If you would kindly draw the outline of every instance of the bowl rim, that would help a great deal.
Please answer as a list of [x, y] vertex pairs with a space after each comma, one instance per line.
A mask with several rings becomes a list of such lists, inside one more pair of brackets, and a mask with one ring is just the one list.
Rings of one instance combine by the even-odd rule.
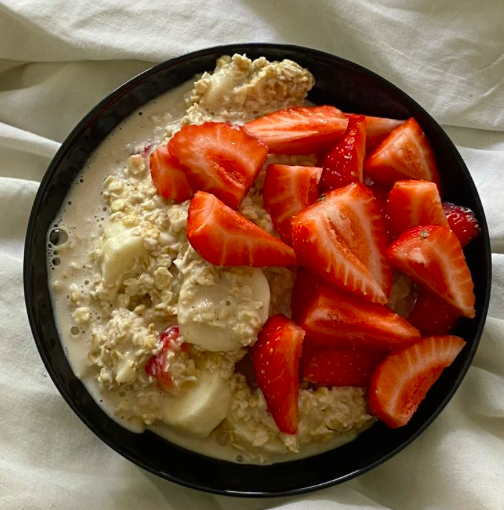
[[[299, 495], [330, 487], [347, 481], [371, 470], [387, 461], [408, 446], [424, 432], [444, 409], [458, 389], [468, 370], [471, 365], [482, 335], [488, 311], [491, 289], [492, 270], [491, 249], [486, 218], [479, 194], [469, 171], [455, 145], [434, 118], [408, 94], [386, 79], [361, 65], [328, 52], [298, 45], [254, 42], [240, 42], [203, 48], [174, 57], [159, 63], [141, 72], [117, 87], [91, 109], [76, 125], [63, 142], [50, 163], [42, 179], [31, 209], [25, 240], [23, 268], [23, 282], [25, 301], [30, 327], [38, 350], [46, 369], [59, 392], [66, 402], [83, 423], [110, 448], [134, 464], [151, 473], [179, 485], [217, 495], [248, 498], [266, 498]], [[482, 229], [486, 262], [488, 269], [481, 307], [482, 313], [467, 360], [455, 379], [450, 390], [437, 408], [411, 436], [385, 455], [364, 467], [327, 481], [276, 492], [266, 491], [240, 491], [214, 488], [185, 480], [156, 469], [125, 451], [107, 437], [79, 410], [71, 397], [61, 385], [49, 357], [45, 351], [37, 328], [32, 297], [34, 290], [31, 285], [32, 238], [37, 228], [37, 217], [44, 194], [57, 168], [82, 131], [86, 130], [100, 112], [147, 78], [156, 74], [161, 70], [182, 62], [217, 52], [221, 55], [233, 53], [237, 50], [253, 51], [261, 48], [276, 49], [282, 51], [296, 51], [308, 55], [335, 60], [385, 86], [398, 96], [403, 103], [412, 105], [429, 118], [437, 135], [445, 139], [453, 146], [456, 163], [467, 178], [467, 184], [474, 199], [480, 208], [482, 214], [478, 217]]]

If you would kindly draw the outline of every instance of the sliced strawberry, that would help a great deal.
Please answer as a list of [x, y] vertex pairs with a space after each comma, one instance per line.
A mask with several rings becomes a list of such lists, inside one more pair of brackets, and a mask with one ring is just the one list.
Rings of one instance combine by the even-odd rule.
[[405, 346], [420, 337], [420, 333], [403, 318], [391, 311], [387, 306], [371, 303], [353, 294], [339, 289], [326, 283], [321, 283], [313, 294], [308, 297], [308, 304], [301, 311], [297, 319], [300, 326], [305, 330], [307, 335], [305, 343], [312, 343], [320, 349], [329, 350], [364, 349], [381, 350], [383, 351]]
[[318, 185], [322, 169], [318, 167], [294, 166], [271, 164], [267, 168], [263, 191], [264, 206], [271, 216], [274, 226], [286, 243], [291, 244], [291, 218], [319, 198]]
[[303, 339], [305, 335], [303, 330], [282, 314], [278, 314], [269, 318], [258, 335], [258, 339], [252, 350], [252, 361], [256, 378], [260, 389], [263, 393], [268, 409], [281, 432], [291, 434], [297, 434], [299, 384], [299, 359], [301, 354]]
[[380, 184], [375, 183], [367, 176], [365, 176], [364, 181], [366, 185], [372, 192], [377, 202], [379, 212], [382, 217], [382, 220], [387, 234], [387, 238], [390, 240], [391, 236], [390, 227], [390, 218], [388, 214], [387, 207], [388, 194], [390, 190], [389, 188]]
[[452, 363], [466, 344], [462, 338], [455, 336], [433, 336], [422, 339], [401, 351], [392, 353], [378, 366], [372, 377], [369, 393], [369, 402], [372, 413], [389, 427], [394, 428], [406, 425], [429, 390], [439, 377], [444, 369]]
[[243, 265], [256, 267], [271, 266], [287, 266], [296, 264], [296, 257], [292, 248], [246, 219], [226, 205], [213, 195], [199, 190], [191, 201], [188, 214], [187, 235], [189, 242], [202, 258], [217, 266], [239, 266]]
[[152, 179], [159, 194], [165, 198], [172, 199], [178, 202], [182, 202], [193, 197], [193, 192], [184, 170], [173, 156], [171, 156], [166, 146], [160, 146], [150, 154], [150, 170]]
[[463, 248], [465, 246], [479, 235], [481, 231], [479, 224], [473, 211], [467, 207], [457, 206], [446, 201], [443, 205], [443, 209], [447, 219], [450, 228], [455, 233]]
[[[158, 383], [161, 388], [166, 387], [170, 387], [172, 384], [172, 377], [166, 370], [166, 365], [167, 355], [174, 346], [180, 337], [179, 327], [175, 325], [168, 328], [159, 335], [159, 343], [161, 348], [158, 354], [149, 359], [145, 367], [146, 373], [156, 378]], [[185, 344], [182, 344], [180, 348], [185, 350]]]
[[379, 117], [365, 116], [366, 132], [366, 152], [369, 153], [373, 151], [392, 131], [404, 123], [404, 120], [399, 120]]
[[409, 322], [421, 332], [422, 336], [445, 335], [451, 332], [454, 328], [460, 316], [459, 312], [449, 304], [445, 300], [425, 289], [420, 289], [417, 299], [413, 308], [407, 318]]
[[174, 135], [168, 145], [169, 151], [186, 170], [187, 176], [191, 185], [194, 190], [202, 190], [212, 193], [228, 205], [237, 209], [253, 183], [267, 156], [268, 150], [264, 144], [249, 134], [242, 128], [224, 123], [208, 122], [200, 125], [187, 125]]
[[293, 245], [298, 257], [298, 263], [308, 268], [328, 282], [364, 296], [373, 302], [386, 303], [392, 282], [392, 269], [385, 256], [387, 238], [376, 201], [371, 191], [361, 184], [354, 183], [322, 195], [316, 203], [304, 210], [292, 219], [292, 231]]
[[449, 227], [444, 213], [438, 189], [435, 183], [422, 180], [405, 180], [403, 181], [397, 181], [390, 192], [388, 198], [387, 209], [390, 220], [390, 224], [391, 232], [394, 237], [411, 228], [421, 225], [439, 225]]
[[353, 182], [363, 182], [363, 164], [366, 152], [366, 124], [364, 116], [350, 116], [347, 129], [342, 140], [338, 142], [325, 158], [323, 165], [323, 170], [319, 187], [320, 193], [324, 193], [331, 190], [345, 186]]
[[383, 360], [385, 356], [383, 352], [368, 350], [346, 350], [344, 351], [319, 351], [313, 356], [304, 371], [304, 379], [317, 385], [330, 387], [337, 386], [346, 386], [367, 387], [371, 379], [372, 374], [374, 370]]
[[320, 278], [309, 271], [305, 268], [299, 266], [296, 276], [292, 292], [291, 307], [293, 321], [299, 324], [311, 303], [317, 292], [319, 287], [324, 282]]
[[305, 370], [311, 361], [315, 354], [321, 350], [319, 347], [312, 342], [303, 341], [302, 353], [300, 360], [300, 377], [302, 378]]
[[475, 298], [473, 291], [474, 285], [459, 241], [454, 233], [446, 227], [429, 225], [416, 227], [406, 231], [388, 248], [387, 254], [393, 265], [421, 286], [430, 290], [442, 298], [454, 307], [463, 315], [470, 318], [475, 316], [474, 302]]
[[[291, 304], [292, 320], [299, 325], [306, 315], [308, 309], [315, 298], [319, 287], [323, 283], [320, 278], [302, 267], [299, 267], [296, 276], [292, 292]], [[300, 363], [300, 374], [303, 375], [305, 367], [307, 366], [314, 354], [321, 349], [312, 342], [304, 341]]]
[[390, 188], [381, 184], [374, 183], [368, 176], [365, 176], [364, 184], [370, 189], [378, 202], [379, 206], [380, 213], [384, 214], [385, 212], [389, 191], [390, 193]]
[[309, 154], [317, 152], [331, 145], [343, 135], [347, 127], [348, 121], [344, 114], [336, 108], [331, 106], [317, 106], [315, 107], [295, 107], [277, 111], [245, 124], [245, 129], [254, 136], [263, 141], [269, 147], [269, 152], [277, 154]]
[[373, 181], [391, 186], [396, 180], [413, 179], [421, 179], [434, 182], [439, 186], [440, 180], [432, 148], [418, 123], [411, 117], [405, 123], [393, 130], [373, 152], [369, 155], [364, 164], [364, 171]]

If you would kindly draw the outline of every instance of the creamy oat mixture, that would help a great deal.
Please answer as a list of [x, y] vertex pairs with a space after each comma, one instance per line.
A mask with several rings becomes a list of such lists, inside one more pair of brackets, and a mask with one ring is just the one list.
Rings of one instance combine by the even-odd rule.
[[[186, 241], [188, 202], [178, 204], [158, 196], [148, 169], [149, 155], [157, 145], [167, 142], [183, 125], [214, 120], [240, 124], [279, 109], [306, 103], [305, 98], [315, 82], [309, 71], [288, 60], [270, 63], [262, 57], [254, 61], [240, 55], [221, 57], [213, 74], [205, 73], [195, 82], [161, 97], [133, 115], [102, 144], [70, 194], [67, 204], [49, 235], [49, 257], [56, 316], [63, 342], [74, 370], [105, 410], [115, 419], [132, 430], [141, 431], [148, 427], [178, 444], [215, 457], [254, 463], [275, 462], [315, 454], [351, 440], [374, 421], [368, 413], [363, 388], [316, 388], [302, 387], [299, 399], [299, 433], [295, 436], [280, 433], [267, 409], [261, 390], [250, 386], [234, 365], [246, 355], [267, 317], [280, 312], [290, 316], [290, 297], [295, 274], [287, 268], [216, 267], [202, 259]], [[272, 162], [314, 166], [315, 155], [297, 156], [270, 155], [250, 192], [240, 206], [239, 212], [268, 232], [276, 234], [261, 199], [265, 167]], [[164, 363], [173, 383], [161, 389], [154, 377], [145, 372], [147, 362], [160, 351], [159, 333], [178, 323], [182, 337], [171, 348]]]

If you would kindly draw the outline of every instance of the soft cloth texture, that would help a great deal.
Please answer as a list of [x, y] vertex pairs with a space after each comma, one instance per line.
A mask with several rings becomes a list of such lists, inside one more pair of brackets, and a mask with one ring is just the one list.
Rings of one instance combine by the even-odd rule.
[[[279, 508], [293, 510], [351, 509], [464, 510], [504, 508], [504, 256], [504, 193], [501, 182], [504, 176], [504, 2], [500, 0], [381, 0], [231, 0], [225, 1], [167, 0], [78, 0], [3, 0], [0, 4], [0, 274], [2, 289], [0, 296], [0, 414], [2, 421], [0, 440], [0, 506], [3, 510], [54, 509], [124, 510], [141, 508], [182, 510], [188, 508], [196, 510]], [[116, 86], [154, 63], [196, 49], [218, 44], [255, 41], [294, 43], [333, 52], [376, 71], [413, 96], [447, 129], [470, 169], [483, 200], [491, 232], [494, 268], [492, 302], [485, 333], [472, 368], [449, 406], [419, 439], [389, 462], [352, 482], [304, 497], [247, 501], [207, 495], [173, 485], [141, 470], [101, 443], [69, 409], [49, 378], [35, 348], [25, 312], [22, 285], [22, 252], [27, 219], [40, 179], [57, 148], [81, 117]]]

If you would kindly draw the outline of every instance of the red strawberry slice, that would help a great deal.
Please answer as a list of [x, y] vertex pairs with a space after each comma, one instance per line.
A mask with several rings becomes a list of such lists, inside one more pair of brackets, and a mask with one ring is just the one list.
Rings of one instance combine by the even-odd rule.
[[369, 155], [364, 164], [364, 171], [373, 181], [391, 186], [396, 180], [413, 179], [421, 179], [434, 182], [439, 186], [440, 180], [432, 148], [418, 123], [411, 117], [405, 123], [393, 130], [377, 148]]
[[363, 164], [366, 152], [366, 124], [364, 116], [350, 116], [347, 129], [342, 140], [338, 142], [325, 158], [323, 165], [323, 170], [319, 188], [321, 193], [345, 186], [353, 182], [363, 182]]
[[393, 312], [386, 306], [367, 301], [353, 294], [339, 289], [326, 283], [320, 283], [313, 294], [308, 297], [308, 304], [301, 310], [296, 318], [299, 325], [305, 330], [307, 335], [305, 343], [313, 343], [318, 349], [331, 350], [367, 349], [384, 351], [404, 346], [419, 338], [421, 334], [403, 318]]
[[312, 342], [304, 341], [303, 343], [302, 352], [300, 360], [300, 377], [303, 378], [304, 371], [311, 361], [315, 354], [321, 350], [319, 347]]
[[411, 228], [421, 225], [439, 225], [449, 227], [444, 213], [438, 189], [435, 183], [422, 180], [406, 180], [396, 182], [389, 194], [387, 208], [390, 224], [391, 232], [394, 237]]
[[319, 351], [313, 356], [304, 371], [304, 379], [317, 385], [330, 387], [337, 386], [346, 386], [367, 387], [370, 382], [373, 371], [383, 361], [384, 357], [384, 352], [364, 350], [348, 350], [344, 351]]
[[372, 377], [369, 393], [369, 402], [372, 413], [389, 427], [396, 428], [407, 424], [430, 389], [439, 377], [444, 369], [452, 363], [466, 344], [462, 338], [455, 336], [433, 336], [422, 339], [401, 351], [392, 353], [378, 366]]
[[389, 241], [391, 237], [390, 226], [390, 219], [387, 208], [387, 203], [389, 191], [389, 188], [379, 184], [377, 184], [370, 180], [366, 175], [364, 181], [366, 185], [372, 192], [377, 202], [379, 212], [382, 217], [382, 219], [387, 236], [387, 238]]
[[[159, 341], [161, 348], [158, 354], [149, 359], [145, 367], [146, 373], [156, 378], [158, 383], [161, 388], [166, 387], [170, 387], [172, 384], [172, 377], [166, 370], [166, 362], [169, 351], [174, 348], [174, 345], [180, 336], [179, 327], [175, 325], [168, 328], [160, 334]], [[180, 347], [181, 350], [186, 350], [187, 346], [183, 343]]]
[[454, 328], [460, 316], [459, 312], [449, 304], [445, 300], [425, 289], [420, 289], [417, 299], [413, 308], [407, 318], [410, 323], [419, 330], [422, 336], [445, 335], [451, 332]]
[[331, 106], [317, 106], [315, 107], [295, 107], [277, 111], [245, 124], [245, 129], [254, 136], [263, 141], [269, 147], [269, 152], [277, 154], [309, 154], [317, 152], [331, 145], [343, 135], [347, 127], [348, 121], [344, 114], [336, 108]]
[[202, 190], [212, 193], [228, 205], [236, 210], [252, 185], [267, 156], [268, 150], [264, 144], [249, 134], [242, 128], [224, 123], [208, 122], [200, 125], [187, 125], [174, 135], [168, 145], [169, 151], [185, 169], [190, 183], [194, 190]]
[[296, 257], [292, 248], [243, 217], [213, 195], [199, 190], [191, 201], [188, 214], [187, 235], [189, 242], [202, 258], [217, 266], [239, 266], [243, 265], [256, 267], [271, 266], [287, 266], [296, 264]]
[[[300, 324], [305, 317], [308, 309], [313, 301], [322, 282], [322, 280], [302, 267], [299, 267], [296, 276], [292, 292], [291, 305], [292, 318], [295, 323]], [[311, 360], [314, 354], [321, 349], [312, 342], [304, 341], [300, 363], [300, 371], [302, 376], [305, 368]]]
[[392, 131], [404, 123], [404, 120], [399, 120], [379, 117], [365, 116], [366, 132], [366, 152], [369, 153], [373, 151]]
[[365, 176], [364, 184], [370, 189], [378, 202], [379, 206], [380, 212], [381, 213], [385, 214], [385, 211], [389, 193], [390, 191], [390, 187], [375, 183], [370, 180], [368, 176]]
[[475, 316], [475, 297], [473, 292], [474, 286], [460, 243], [456, 236], [450, 229], [440, 226], [429, 225], [416, 227], [406, 231], [399, 238], [394, 241], [387, 251], [388, 256], [394, 266], [420, 285], [432, 291], [454, 307], [463, 315], [470, 318]]
[[292, 230], [293, 246], [298, 257], [298, 263], [306, 267], [323, 279], [333, 284], [359, 294], [374, 302], [386, 303], [392, 282], [392, 269], [385, 256], [387, 238], [376, 201], [371, 191], [361, 184], [354, 183], [321, 196], [317, 202], [300, 213], [292, 219]]
[[446, 201], [443, 205], [443, 209], [447, 219], [450, 228], [455, 233], [463, 248], [465, 246], [479, 235], [481, 231], [479, 224], [473, 211], [467, 207], [457, 206]]
[[173, 156], [171, 156], [166, 146], [160, 146], [150, 155], [150, 170], [152, 179], [159, 194], [165, 198], [172, 199], [178, 202], [182, 202], [189, 199], [194, 195], [184, 170]]
[[303, 267], [299, 267], [296, 276], [292, 292], [291, 307], [293, 322], [300, 323], [317, 292], [319, 287], [324, 281]]
[[252, 361], [257, 382], [264, 395], [268, 409], [281, 432], [291, 434], [297, 434], [299, 383], [299, 359], [301, 354], [303, 339], [305, 335], [303, 330], [282, 314], [278, 314], [269, 318], [258, 335], [258, 339], [252, 350]]
[[263, 191], [264, 206], [271, 216], [274, 226], [286, 243], [291, 244], [291, 218], [319, 198], [318, 185], [322, 169], [318, 167], [294, 166], [271, 164], [267, 168]]

